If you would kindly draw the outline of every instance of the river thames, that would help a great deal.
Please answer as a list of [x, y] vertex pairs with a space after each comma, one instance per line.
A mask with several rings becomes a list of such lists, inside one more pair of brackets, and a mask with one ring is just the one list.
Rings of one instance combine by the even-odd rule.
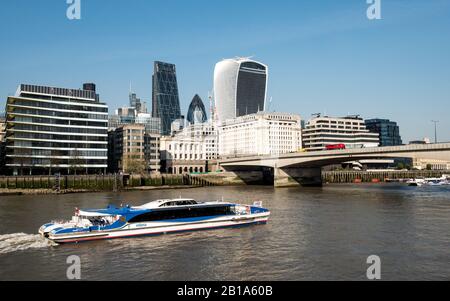
[[[29, 196], [0, 196], [0, 280], [66, 280], [67, 256], [76, 255], [81, 258], [81, 279], [86, 280], [323, 280], [366, 280], [367, 257], [374, 254], [381, 258], [381, 280], [450, 280], [450, 187], [408, 187], [397, 184], [350, 185], [328, 185], [321, 188], [297, 188], [277, 189], [259, 186], [231, 187], [216, 187], [138, 192]], [[222, 199], [250, 204], [260, 199], [272, 213], [268, 224], [237, 229], [227, 229], [118, 240], [93, 242], [70, 245], [52, 245], [36, 234], [41, 225], [52, 220], [72, 217], [75, 208], [102, 208], [110, 204], [125, 204], [138, 205], [160, 198], [176, 198], [181, 197], [199, 200]]]

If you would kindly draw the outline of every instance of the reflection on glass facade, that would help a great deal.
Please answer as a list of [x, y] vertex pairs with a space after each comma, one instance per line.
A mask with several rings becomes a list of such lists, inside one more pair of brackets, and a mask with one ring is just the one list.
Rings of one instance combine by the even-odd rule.
[[370, 119], [365, 121], [366, 126], [369, 131], [374, 133], [378, 133], [380, 138], [380, 146], [391, 146], [402, 145], [402, 139], [401, 139], [399, 127], [396, 122], [391, 121], [386, 119]]
[[217, 110], [217, 116], [220, 122], [224, 122], [228, 119], [236, 118], [237, 117], [256, 113], [265, 110], [265, 105], [268, 77], [268, 67], [258, 62], [245, 58], [237, 58], [235, 59], [226, 59], [216, 64], [214, 75], [214, 93]]
[[239, 72], [237, 83], [236, 112], [236, 117], [256, 113], [264, 110], [265, 103], [267, 75], [266, 72], [266, 67], [255, 62], [245, 62], [241, 64]]
[[170, 135], [171, 129], [171, 123], [175, 120], [181, 117], [180, 105], [179, 101], [178, 88], [176, 74], [176, 68], [174, 64], [172, 64], [161, 62], [154, 62], [154, 69], [153, 79], [152, 116], [154, 117], [161, 118], [161, 135]]
[[187, 121], [191, 124], [196, 124], [203, 123], [207, 121], [207, 115], [204, 104], [200, 97], [197, 95], [195, 95], [189, 107], [187, 117]]
[[15, 96], [8, 97], [6, 108], [6, 166], [15, 174], [46, 174], [59, 172], [63, 174], [80, 172], [99, 173], [104, 172], [106, 168], [107, 152], [107, 140], [108, 108], [106, 104], [99, 101], [99, 97], [95, 90], [95, 85], [89, 85], [90, 90], [80, 90], [27, 85], [21, 85]]

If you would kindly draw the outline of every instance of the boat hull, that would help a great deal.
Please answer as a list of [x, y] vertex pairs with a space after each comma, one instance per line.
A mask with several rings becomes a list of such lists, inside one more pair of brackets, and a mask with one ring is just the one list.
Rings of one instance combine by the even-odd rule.
[[139, 225], [128, 224], [120, 229], [105, 231], [96, 231], [82, 234], [77, 233], [62, 235], [54, 235], [49, 233], [47, 238], [52, 241], [59, 244], [77, 243], [90, 241], [132, 238], [146, 236], [153, 236], [176, 233], [227, 228], [232, 228], [263, 224], [267, 223], [269, 218], [269, 214], [256, 214], [258, 215], [240, 216], [236, 216], [224, 218], [217, 218], [209, 220], [194, 222], [179, 222], [175, 223], [171, 222], [160, 222], [140, 228]]

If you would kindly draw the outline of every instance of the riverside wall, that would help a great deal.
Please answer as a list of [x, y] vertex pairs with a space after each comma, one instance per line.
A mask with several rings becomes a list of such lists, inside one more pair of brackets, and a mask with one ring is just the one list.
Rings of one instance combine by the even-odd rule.
[[118, 191], [138, 189], [176, 188], [227, 185], [239, 185], [245, 183], [234, 174], [224, 173], [219, 174], [192, 175], [168, 175], [164, 174], [152, 175], [81, 175], [59, 176], [0, 176], [0, 195], [15, 194], [15, 193], [26, 194], [68, 193], [96, 191]]
[[[233, 186], [238, 185], [261, 184], [270, 185], [263, 173], [251, 172], [245, 175], [232, 172], [223, 172], [221, 173], [198, 174], [192, 175], [159, 175], [96, 175], [44, 176], [0, 176], [0, 194], [5, 194], [17, 192], [33, 194], [82, 192], [91, 191], [118, 191], [138, 189], [179, 188], [214, 186]], [[362, 171], [322, 171], [322, 177], [323, 183], [363, 183], [388, 182], [420, 177], [440, 177], [444, 174], [449, 174], [450, 171], [374, 171], [370, 172]]]
[[389, 182], [422, 177], [427, 178], [438, 178], [445, 174], [450, 174], [450, 171], [438, 171], [419, 170], [415, 171], [322, 171], [322, 179], [323, 183], [356, 183], [360, 182], [364, 183], [377, 182]]

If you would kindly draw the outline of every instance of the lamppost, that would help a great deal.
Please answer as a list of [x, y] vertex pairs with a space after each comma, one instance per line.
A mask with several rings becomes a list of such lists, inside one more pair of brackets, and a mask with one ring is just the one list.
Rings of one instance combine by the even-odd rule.
[[437, 123], [439, 123], [439, 121], [435, 120], [430, 121], [433, 122], [435, 127], [435, 143], [438, 143], [437, 132]]

